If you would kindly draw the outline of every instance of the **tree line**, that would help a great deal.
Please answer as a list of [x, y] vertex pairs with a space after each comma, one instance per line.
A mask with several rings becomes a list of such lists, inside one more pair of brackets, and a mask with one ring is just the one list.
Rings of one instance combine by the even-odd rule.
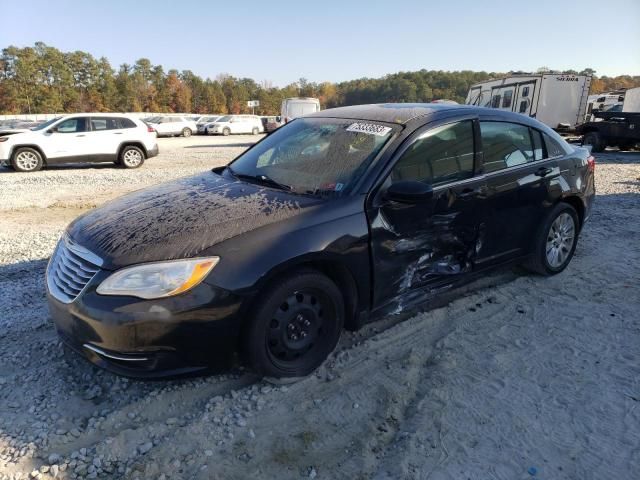
[[[132, 64], [122, 64], [115, 70], [106, 57], [96, 58], [84, 51], [64, 52], [37, 41], [34, 46], [22, 48], [11, 46], [3, 48], [0, 60], [0, 114], [61, 113], [90, 111], [137, 112], [248, 113], [247, 100], [259, 100], [261, 106], [256, 109], [257, 114], [278, 114], [282, 100], [289, 97], [306, 96], [319, 98], [323, 108], [368, 103], [391, 102], [427, 102], [443, 98], [463, 103], [469, 87], [474, 83], [505, 75], [499, 72], [447, 71], [422, 70], [414, 72], [401, 72], [378, 78], [365, 78], [337, 83], [325, 82], [310, 82], [303, 78], [284, 87], [276, 87], [269, 81], [258, 82], [249, 78], [237, 78], [224, 73], [213, 79], [204, 79], [190, 71], [164, 70], [162, 65], [153, 65], [149, 59], [143, 58]], [[625, 75], [616, 77], [594, 76], [591, 89], [592, 93], [640, 86], [640, 76]], [[564, 73], [596, 73], [589, 68], [582, 71], [565, 71]]]

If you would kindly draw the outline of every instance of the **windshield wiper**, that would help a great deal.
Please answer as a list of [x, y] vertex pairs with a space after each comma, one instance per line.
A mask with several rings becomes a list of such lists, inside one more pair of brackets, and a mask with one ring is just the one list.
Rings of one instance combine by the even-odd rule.
[[227, 167], [230, 173], [237, 178], [242, 179], [249, 180], [283, 190], [288, 191], [292, 191], [293, 189], [291, 186], [281, 183], [263, 174], [259, 175], [242, 174], [234, 171], [231, 167]]

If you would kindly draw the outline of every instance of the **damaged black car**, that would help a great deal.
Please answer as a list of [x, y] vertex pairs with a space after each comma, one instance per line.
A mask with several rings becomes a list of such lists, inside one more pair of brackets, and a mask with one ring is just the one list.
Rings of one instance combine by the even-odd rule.
[[129, 194], [81, 216], [69, 226], [51, 258], [46, 275], [48, 303], [57, 330], [64, 342], [96, 365], [127, 376], [161, 377], [221, 368], [238, 359], [258, 374], [277, 378], [306, 376], [316, 369], [334, 349], [344, 328], [353, 329], [393, 312], [409, 311], [439, 294], [493, 268], [517, 262], [542, 275], [559, 274], [569, 263], [594, 199], [594, 160], [587, 149], [571, 146], [547, 126], [523, 115], [469, 106], [437, 104], [382, 104], [329, 109], [294, 120], [260, 141], [225, 167]]

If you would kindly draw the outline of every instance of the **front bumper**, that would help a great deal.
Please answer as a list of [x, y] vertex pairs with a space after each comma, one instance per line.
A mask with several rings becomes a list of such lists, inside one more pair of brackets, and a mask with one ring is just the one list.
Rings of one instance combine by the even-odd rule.
[[49, 309], [60, 338], [70, 347], [95, 365], [121, 375], [142, 378], [170, 377], [207, 370], [216, 371], [226, 369], [233, 363], [240, 333], [240, 320], [241, 298], [228, 291], [203, 282], [192, 290], [178, 296], [155, 300], [144, 300], [133, 297], [97, 295], [96, 287], [108, 276], [109, 272], [99, 271], [78, 298], [69, 304], [56, 299], [47, 288]]

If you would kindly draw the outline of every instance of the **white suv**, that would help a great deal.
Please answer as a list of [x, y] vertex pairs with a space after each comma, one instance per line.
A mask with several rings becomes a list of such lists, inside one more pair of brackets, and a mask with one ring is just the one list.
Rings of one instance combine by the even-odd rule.
[[192, 134], [197, 132], [196, 122], [179, 116], [161, 116], [163, 117], [158, 117], [148, 123], [150, 127], [154, 129], [158, 136], [176, 136], [181, 135], [185, 137], [190, 137]]
[[228, 115], [220, 118], [207, 127], [209, 133], [226, 135], [235, 134], [251, 134], [256, 135], [265, 131], [261, 120], [258, 116], [252, 115]]
[[25, 132], [5, 132], [0, 134], [0, 163], [7, 163], [17, 171], [26, 172], [36, 171], [47, 165], [76, 162], [113, 162], [127, 168], [136, 168], [142, 165], [145, 159], [158, 155], [158, 146], [154, 131], [141, 121], [124, 115], [99, 113], [86, 113], [59, 117], [44, 123]]

